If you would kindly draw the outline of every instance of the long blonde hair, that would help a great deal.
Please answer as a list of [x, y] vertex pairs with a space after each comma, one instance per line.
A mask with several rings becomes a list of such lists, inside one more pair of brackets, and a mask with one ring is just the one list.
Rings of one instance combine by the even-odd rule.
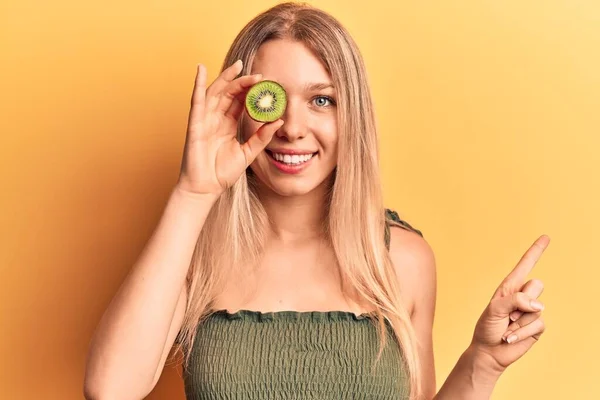
[[[222, 66], [222, 70], [240, 58], [244, 64], [243, 74], [250, 74], [254, 57], [259, 47], [268, 40], [285, 39], [299, 41], [312, 50], [321, 61], [330, 75], [337, 92], [337, 112], [339, 136], [337, 165], [326, 205], [327, 215], [324, 225], [339, 265], [342, 278], [374, 311], [373, 318], [380, 337], [380, 356], [386, 341], [386, 318], [391, 325], [394, 337], [402, 349], [402, 362], [409, 375], [412, 399], [418, 399], [421, 393], [420, 374], [416, 338], [407, 309], [402, 302], [396, 273], [384, 241], [386, 219], [380, 179], [377, 130], [371, 96], [363, 60], [358, 48], [348, 32], [335, 18], [323, 11], [303, 3], [284, 3], [273, 7], [257, 16], [244, 27], [232, 43]], [[233, 186], [226, 190], [210, 211], [195, 248], [187, 278], [188, 301], [179, 340], [187, 365], [198, 326], [211, 312], [211, 302], [226, 278], [242, 270], [240, 266], [256, 265], [264, 248], [268, 222], [266, 211], [257, 197], [255, 178], [249, 167]], [[244, 140], [240, 122], [238, 130], [238, 141]]]

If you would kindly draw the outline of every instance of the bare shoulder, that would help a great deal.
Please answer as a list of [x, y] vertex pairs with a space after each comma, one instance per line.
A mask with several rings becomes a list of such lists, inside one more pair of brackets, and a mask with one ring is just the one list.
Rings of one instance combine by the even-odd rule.
[[390, 226], [390, 256], [395, 268], [403, 298], [412, 317], [417, 310], [422, 310], [426, 312], [432, 312], [431, 308], [435, 305], [436, 285], [436, 264], [433, 250], [427, 241], [420, 235], [410, 230], [395, 226]]
[[398, 280], [403, 299], [409, 312], [418, 342], [419, 356], [423, 366], [422, 375], [422, 383], [426, 399], [433, 398], [436, 390], [435, 367], [433, 349], [433, 328], [436, 299], [436, 266], [434, 253], [430, 245], [422, 236], [415, 232], [401, 227], [391, 226], [390, 231], [390, 256], [397, 272]]

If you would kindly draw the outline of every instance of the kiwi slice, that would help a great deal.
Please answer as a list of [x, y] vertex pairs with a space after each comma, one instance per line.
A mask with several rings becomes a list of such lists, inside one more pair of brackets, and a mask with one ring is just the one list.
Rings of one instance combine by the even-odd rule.
[[287, 97], [286, 92], [280, 84], [271, 80], [263, 80], [253, 85], [246, 94], [245, 105], [248, 115], [254, 120], [260, 122], [272, 122], [277, 120], [284, 114], [287, 103]]

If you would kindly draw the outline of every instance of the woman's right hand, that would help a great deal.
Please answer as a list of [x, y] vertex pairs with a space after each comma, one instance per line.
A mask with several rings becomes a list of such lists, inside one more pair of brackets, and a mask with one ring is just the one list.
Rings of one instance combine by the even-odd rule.
[[270, 142], [273, 135], [284, 123], [281, 119], [261, 126], [245, 143], [241, 144], [236, 137], [238, 121], [245, 108], [244, 100], [247, 90], [262, 79], [262, 75], [247, 75], [234, 79], [242, 71], [242, 61], [239, 60], [222, 72], [208, 88], [206, 88], [206, 69], [203, 64], [198, 65], [196, 78], [192, 98], [180, 175], [177, 185], [178, 189], [193, 194], [205, 194], [218, 197], [229, 187], [233, 185], [245, 170]]

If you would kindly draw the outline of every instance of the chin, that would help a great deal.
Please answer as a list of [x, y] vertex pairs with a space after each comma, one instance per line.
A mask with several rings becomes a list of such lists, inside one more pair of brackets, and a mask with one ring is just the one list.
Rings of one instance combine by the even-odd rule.
[[277, 184], [272, 182], [268, 186], [272, 191], [281, 196], [289, 197], [294, 196], [300, 196], [305, 195], [313, 191], [318, 185], [305, 183], [303, 184], [299, 182], [288, 184], [290, 183]]

